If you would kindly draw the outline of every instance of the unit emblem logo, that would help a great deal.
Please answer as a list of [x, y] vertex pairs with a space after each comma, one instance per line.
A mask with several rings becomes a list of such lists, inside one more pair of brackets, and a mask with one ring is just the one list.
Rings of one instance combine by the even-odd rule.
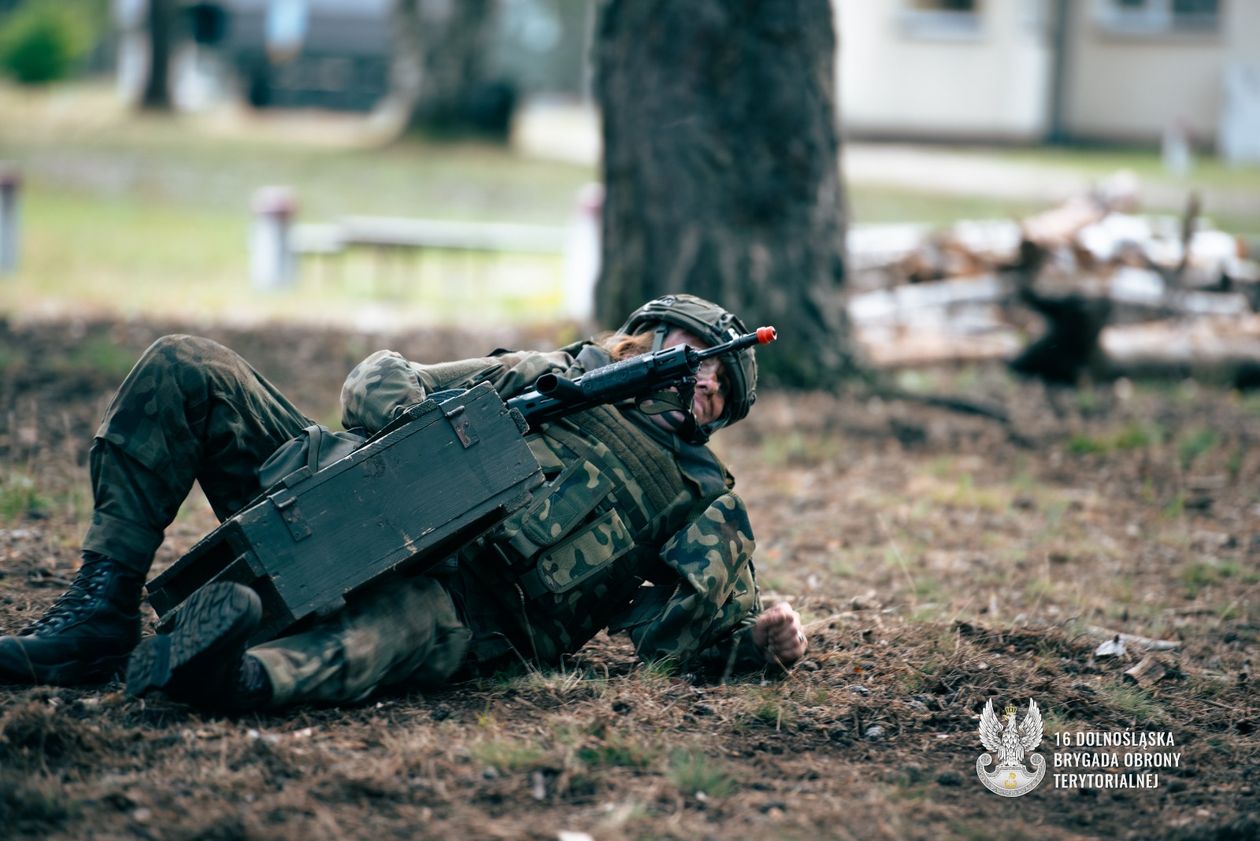
[[[1004, 797], [1017, 797], [1032, 791], [1044, 777], [1046, 764], [1044, 756], [1033, 753], [1043, 738], [1043, 726], [1041, 716], [1035, 701], [1030, 700], [1028, 710], [1018, 725], [1015, 705], [1008, 705], [1004, 710], [1005, 728], [995, 712], [990, 698], [981, 716], [979, 730], [980, 739], [987, 752], [977, 757], [976, 770], [982, 784], [991, 791]], [[1026, 753], [1033, 770], [1028, 770], [1024, 763]], [[996, 767], [990, 770], [996, 758]]]

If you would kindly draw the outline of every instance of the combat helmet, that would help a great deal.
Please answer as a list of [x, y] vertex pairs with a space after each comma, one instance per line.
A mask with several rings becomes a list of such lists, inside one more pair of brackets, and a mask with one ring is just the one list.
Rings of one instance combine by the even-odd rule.
[[[681, 328], [713, 345], [728, 341], [749, 331], [738, 317], [716, 304], [693, 295], [680, 293], [663, 296], [649, 301], [636, 309], [619, 329], [619, 333], [629, 335], [655, 328], [653, 351], [661, 348], [670, 327]], [[715, 430], [744, 418], [756, 399], [757, 368], [753, 349], [749, 347], [724, 357], [727, 386], [725, 395], [726, 407], [722, 417], [702, 429], [705, 438]]]

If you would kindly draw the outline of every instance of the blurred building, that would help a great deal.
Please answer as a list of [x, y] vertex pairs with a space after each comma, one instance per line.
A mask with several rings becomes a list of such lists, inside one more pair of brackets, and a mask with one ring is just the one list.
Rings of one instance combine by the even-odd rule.
[[209, 42], [220, 48], [239, 80], [246, 99], [255, 107], [313, 107], [344, 110], [369, 110], [388, 93], [390, 82], [391, 20], [394, 0], [221, 0], [217, 3], [204, 0], [192, 5], [193, 12], [221, 15], [222, 23], [208, 28], [215, 38]]
[[1204, 145], [1224, 140], [1232, 131], [1260, 135], [1260, 126], [1252, 123], [1260, 98], [1260, 3], [1253, 0], [835, 0], [841, 44], [838, 66], [842, 120], [848, 134], [855, 137], [1033, 142], [1059, 140], [1151, 143], [1172, 129]]
[[[1181, 146], [1215, 147], [1230, 159], [1260, 161], [1260, 0], [834, 0], [839, 36], [838, 71], [841, 118], [846, 134], [853, 138], [1033, 143], [1048, 141], [1155, 143], [1172, 135]], [[176, 97], [180, 107], [196, 107], [226, 96], [238, 96], [257, 106], [370, 110], [397, 88], [398, 10], [403, 0], [173, 0], [181, 12], [174, 32]], [[485, 64], [491, 76], [524, 99], [590, 103], [592, 41], [597, 5], [593, 0], [495, 0], [493, 31]], [[124, 91], [136, 88], [145, 71], [145, 0], [112, 0], [120, 31], [119, 74]], [[450, 7], [461, 0], [410, 0], [424, 13]]]
[[[391, 81], [391, 14], [396, 0], [175, 0], [170, 33], [172, 91], [178, 107], [196, 109], [227, 97], [238, 97], [257, 107], [306, 107], [342, 110], [369, 110], [388, 93]], [[125, 98], [136, 99], [148, 73], [149, 37], [148, 0], [113, 0], [114, 22], [119, 34], [117, 68], [119, 88]]]
[[[177, 106], [196, 109], [227, 96], [238, 97], [257, 107], [290, 108], [294, 107], [368, 111], [380, 104], [398, 84], [395, 65], [401, 46], [400, 0], [173, 0], [177, 12], [172, 21], [172, 72]], [[496, 0], [492, 20], [487, 71], [522, 94], [556, 94], [580, 99], [588, 90], [587, 39], [594, 17], [594, 0]], [[120, 34], [117, 64], [120, 88], [125, 96], [134, 98], [148, 71], [148, 0], [112, 0], [114, 24]], [[426, 15], [442, 17], [457, 0], [414, 0], [422, 24]]]

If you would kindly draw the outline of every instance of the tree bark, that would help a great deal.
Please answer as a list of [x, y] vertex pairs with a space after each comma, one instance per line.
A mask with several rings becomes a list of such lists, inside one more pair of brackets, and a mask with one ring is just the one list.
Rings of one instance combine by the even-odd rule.
[[596, 316], [612, 327], [643, 301], [669, 292], [690, 292], [718, 302], [741, 315], [750, 328], [769, 322], [780, 329], [780, 343], [758, 357], [764, 380], [800, 388], [832, 385], [857, 371], [840, 292], [844, 279], [844, 202], [839, 169], [834, 63], [836, 46], [831, 3], [819, 0], [605, 0], [599, 24], [597, 92], [603, 115], [605, 201], [601, 276], [596, 289]]
[[148, 73], [140, 104], [144, 110], [168, 111], [172, 108], [169, 73], [174, 15], [173, 0], [148, 0], [148, 18], [149, 54]]
[[408, 84], [411, 101], [408, 127], [438, 134], [478, 134], [506, 139], [516, 98], [510, 87], [489, 78], [485, 60], [489, 53], [489, 41], [497, 6], [495, 0], [406, 0], [399, 5], [400, 38], [406, 39], [404, 64], [413, 68], [414, 79]]

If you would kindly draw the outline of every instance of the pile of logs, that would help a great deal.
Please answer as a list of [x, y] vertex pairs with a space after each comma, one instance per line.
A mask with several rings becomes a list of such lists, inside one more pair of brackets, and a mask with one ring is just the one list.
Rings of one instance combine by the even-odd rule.
[[912, 225], [854, 228], [849, 238], [851, 276], [848, 309], [856, 334], [874, 365], [891, 368], [988, 359], [1004, 359], [1018, 372], [1060, 383], [1124, 377], [1199, 377], [1243, 387], [1260, 385], [1260, 263], [1248, 258], [1246, 241], [1211, 227], [1199, 214], [1199, 200], [1191, 195], [1183, 218], [1135, 215], [1136, 185], [1129, 175], [1107, 181], [1097, 191], [1022, 221], [962, 222], [943, 232]]

